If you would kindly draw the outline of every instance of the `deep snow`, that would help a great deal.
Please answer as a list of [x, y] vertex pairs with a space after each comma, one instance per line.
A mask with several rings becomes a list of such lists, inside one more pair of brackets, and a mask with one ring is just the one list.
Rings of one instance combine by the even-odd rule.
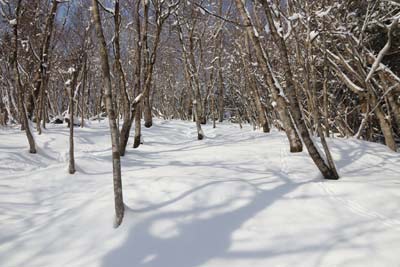
[[330, 139], [329, 142], [341, 176], [340, 181], [324, 181], [306, 153], [290, 154], [284, 134], [276, 131], [269, 134], [255, 132], [247, 125], [241, 131], [237, 125], [224, 124], [215, 129], [208, 125], [204, 128], [207, 138], [197, 142], [194, 122], [156, 120], [152, 128], [143, 130], [145, 144], [138, 149], [129, 148], [122, 167], [124, 199], [128, 209], [121, 228], [113, 229], [113, 202], [111, 156], [108, 122], [91, 122], [88, 128], [75, 128], [77, 174], [67, 174], [68, 150], [68, 130], [65, 125], [52, 125], [40, 136], [35, 136], [40, 151], [36, 156], [28, 153], [25, 135], [17, 129], [11, 128], [0, 129], [0, 267], [59, 267], [63, 266], [142, 267], [300, 267], [369, 266], [400, 267], [400, 157], [382, 145], [349, 139]]

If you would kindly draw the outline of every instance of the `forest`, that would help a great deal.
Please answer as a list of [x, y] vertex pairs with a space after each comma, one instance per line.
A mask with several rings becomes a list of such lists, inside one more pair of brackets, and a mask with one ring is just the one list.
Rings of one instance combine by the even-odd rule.
[[400, 228], [399, 200], [400, 156], [400, 0], [4, 0], [0, 0], [0, 230], [0, 266], [147, 266], [151, 267], [240, 266], [398, 266], [400, 238], [395, 235]]

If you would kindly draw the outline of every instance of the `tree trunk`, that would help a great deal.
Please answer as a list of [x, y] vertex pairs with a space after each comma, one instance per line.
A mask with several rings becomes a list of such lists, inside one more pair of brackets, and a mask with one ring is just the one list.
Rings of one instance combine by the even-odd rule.
[[41, 50], [40, 59], [39, 75], [38, 76], [39, 80], [36, 84], [38, 85], [34, 90], [35, 93], [37, 90], [37, 96], [36, 103], [37, 101], [36, 112], [36, 123], [38, 134], [41, 134], [41, 130], [40, 123], [41, 119], [45, 120], [44, 115], [45, 96], [47, 88], [48, 79], [49, 71], [49, 53], [50, 43], [54, 26], [54, 22], [56, 15], [57, 7], [60, 1], [56, 0], [53, 0], [51, 9], [48, 15], [44, 32], [44, 37]]
[[201, 128], [201, 123], [199, 117], [198, 118], [199, 110], [198, 105], [196, 100], [194, 100], [193, 103], [193, 108], [194, 116], [196, 121], [196, 125], [198, 137], [198, 140], [202, 140], [204, 138], [204, 134]]
[[140, 102], [137, 106], [135, 114], [135, 132], [133, 148], [136, 148], [140, 146], [141, 142], [141, 122], [142, 106]]
[[146, 128], [150, 128], [152, 125], [152, 114], [150, 100], [150, 95], [148, 94], [144, 97], [143, 101], [144, 105], [143, 104], [144, 108], [143, 112], [144, 118], [144, 125]]
[[218, 60], [218, 114], [220, 124], [222, 121], [223, 123], [224, 115], [224, 85], [222, 71], [222, 62], [221, 58], [222, 54], [222, 38], [220, 35], [220, 49]]
[[[76, 84], [73, 82], [71, 87], [69, 89], [69, 131], [69, 172], [70, 174], [74, 174], [76, 172], [75, 168], [74, 149], [74, 91]], [[75, 72], [73, 75], [76, 76]], [[75, 76], [74, 79], [75, 81]]]
[[13, 53], [14, 63], [15, 77], [16, 87], [18, 95], [18, 107], [21, 119], [21, 123], [25, 131], [28, 141], [30, 149], [29, 150], [30, 153], [34, 154], [37, 152], [36, 149], [35, 141], [32, 134], [27, 115], [27, 112], [24, 105], [24, 98], [22, 88], [22, 84], [18, 64], [18, 28], [20, 16], [21, 4], [22, 0], [18, 0], [16, 8], [16, 22], [13, 29], [14, 33], [14, 49]]
[[[123, 122], [120, 134], [120, 141], [119, 145], [120, 155], [123, 156], [125, 155], [126, 146], [128, 141], [131, 127], [133, 118], [131, 116], [130, 100], [127, 91], [125, 74], [122, 65], [120, 51], [120, 26], [121, 20], [120, 15], [119, 0], [115, 0], [114, 17], [114, 22], [115, 32], [114, 40], [115, 52], [115, 63], [118, 74], [118, 83], [120, 91], [122, 97], [123, 107]], [[139, 33], [140, 36], [140, 30]]]
[[[136, 62], [134, 74], [134, 96], [137, 97], [141, 90], [140, 75], [141, 77], [141, 54], [142, 48], [141, 35], [140, 16], [139, 12], [140, 8], [140, 1], [137, 1], [136, 5], [135, 14], [135, 24], [137, 35], [135, 54], [135, 58]], [[130, 116], [129, 121], [124, 122], [121, 130], [120, 143], [120, 155], [124, 157], [130, 133], [131, 128], [134, 120], [136, 121], [138, 113], [140, 117], [140, 103], [133, 104], [133, 102], [131, 107], [130, 105]], [[139, 139], [139, 143], [134, 142], [133, 148], [139, 147], [140, 143], [140, 137]], [[137, 126], [135, 121], [135, 135], [137, 132]], [[140, 127], [139, 130], [139, 136], [140, 134]], [[140, 118], [139, 123], [140, 125]]]
[[99, 43], [101, 61], [104, 83], [104, 93], [105, 101], [109, 122], [110, 131], [111, 135], [112, 151], [113, 173], [114, 195], [116, 221], [115, 219], [115, 227], [118, 227], [122, 222], [124, 214], [124, 208], [121, 175], [121, 167], [119, 147], [119, 132], [117, 127], [112, 98], [112, 87], [109, 63], [108, 58], [107, 47], [103, 32], [97, 0], [92, 0], [92, 13], [94, 24], [95, 22], [97, 36]]
[[87, 59], [86, 56], [84, 60], [83, 75], [83, 81], [81, 95], [81, 123], [80, 127], [83, 128], [84, 126], [84, 121], [86, 110], [85, 99], [85, 95], [87, 79]]
[[397, 150], [397, 145], [394, 139], [393, 130], [392, 132], [392, 127], [386, 117], [386, 115], [382, 108], [380, 103], [378, 101], [376, 94], [372, 88], [371, 87], [373, 86], [368, 86], [368, 82], [366, 87], [369, 87], [370, 96], [371, 104], [374, 110], [375, 115], [376, 115], [385, 139], [385, 144], [392, 150], [396, 152]]

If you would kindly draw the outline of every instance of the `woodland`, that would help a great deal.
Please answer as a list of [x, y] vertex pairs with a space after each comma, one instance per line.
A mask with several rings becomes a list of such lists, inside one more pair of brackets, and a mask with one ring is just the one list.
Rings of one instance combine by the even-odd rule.
[[[32, 161], [36, 168], [48, 168], [51, 164], [42, 162], [42, 156], [60, 154], [58, 167], [72, 183], [91, 169], [83, 158], [84, 154], [107, 148], [108, 186], [112, 187], [113, 209], [105, 212], [114, 215], [114, 228], [122, 225], [128, 211], [128, 217], [135, 213], [124, 200], [126, 178], [137, 168], [146, 167], [140, 163], [160, 141], [169, 149], [178, 141], [187, 139], [188, 145], [204, 146], [208, 149], [219, 145], [228, 147], [229, 143], [212, 143], [229, 140], [240, 145], [240, 151], [252, 151], [250, 158], [270, 150], [267, 146], [262, 152], [262, 142], [271, 142], [271, 151], [286, 151], [293, 160], [301, 156], [307, 166], [285, 164], [283, 170], [300, 175], [308, 168], [318, 172], [317, 179], [339, 183], [351, 180], [347, 168], [367, 154], [372, 158], [376, 152], [382, 163], [395, 165], [364, 173], [378, 179], [380, 170], [388, 177], [399, 175], [400, 111], [400, 1], [396, 0], [208, 0], [0, 0], [0, 155], [0, 173], [11, 174], [6, 164], [14, 164], [16, 159], [7, 157], [18, 150], [19, 155]], [[205, 173], [208, 165], [194, 162], [191, 167], [198, 167], [194, 175]], [[241, 143], [241, 133], [257, 138], [254, 144]], [[398, 220], [382, 214], [381, 219], [398, 227]], [[206, 261], [163, 266], [204, 266]], [[108, 138], [82, 142], [86, 133], [89, 138]], [[339, 158], [339, 152], [354, 145], [354, 150], [350, 149]], [[153, 260], [154, 265], [138, 264], [133, 266], [162, 266]], [[241, 168], [242, 162], [236, 160], [233, 168]], [[24, 175], [29, 176], [36, 171], [28, 169]], [[223, 155], [236, 153], [226, 148]], [[204, 159], [214, 158], [211, 150]], [[283, 144], [274, 144], [278, 135]], [[282, 168], [275, 174], [281, 178]], [[160, 154], [156, 161], [169, 153]], [[237, 155], [244, 163], [247, 158]], [[364, 151], [353, 155], [358, 148]], [[172, 130], [163, 131], [164, 125]]]

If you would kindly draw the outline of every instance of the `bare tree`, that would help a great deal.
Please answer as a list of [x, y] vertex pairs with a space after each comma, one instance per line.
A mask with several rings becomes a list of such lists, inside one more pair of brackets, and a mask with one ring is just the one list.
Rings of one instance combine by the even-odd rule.
[[45, 28], [43, 34], [43, 38], [41, 50], [40, 55], [40, 63], [36, 77], [37, 77], [34, 92], [35, 100], [37, 104], [31, 106], [36, 106], [36, 125], [38, 134], [41, 134], [41, 130], [40, 123], [43, 118], [43, 127], [45, 127], [45, 107], [46, 109], [45, 101], [45, 97], [49, 75], [49, 53], [50, 43], [53, 31], [55, 18], [58, 4], [59, 4], [59, 0], [52, 0], [52, 6], [48, 15]]
[[21, 124], [22, 124], [26, 134], [30, 148], [29, 151], [31, 153], [36, 153], [36, 148], [35, 141], [32, 134], [24, 103], [24, 98], [22, 88], [23, 88], [20, 75], [18, 59], [18, 27], [20, 19], [20, 12], [21, 8], [22, 0], [18, 0], [16, 7], [15, 17], [15, 21], [13, 26], [14, 36], [14, 45], [13, 58], [14, 62], [15, 80], [17, 90], [18, 94], [18, 107], [21, 120]]
[[102, 70], [104, 82], [104, 92], [106, 108], [108, 117], [111, 136], [112, 152], [113, 172], [114, 190], [115, 212], [116, 216], [115, 225], [117, 228], [122, 222], [124, 214], [124, 207], [122, 190], [121, 171], [121, 165], [119, 147], [119, 132], [117, 127], [112, 98], [112, 86], [106, 41], [103, 32], [98, 4], [98, 0], [92, 0], [92, 13], [93, 19], [96, 29], [97, 37], [99, 42], [99, 46]]

